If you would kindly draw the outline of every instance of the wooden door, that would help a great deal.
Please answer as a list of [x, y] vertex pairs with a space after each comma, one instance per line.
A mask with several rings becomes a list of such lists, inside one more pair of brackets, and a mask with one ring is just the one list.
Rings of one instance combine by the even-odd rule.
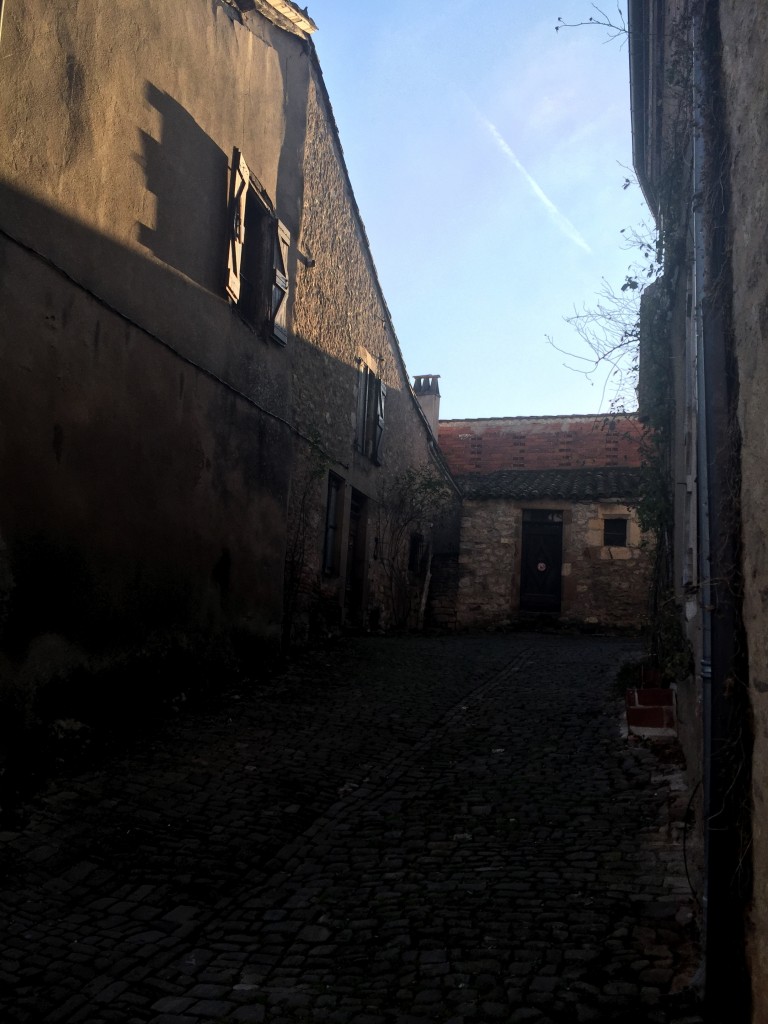
[[523, 511], [521, 558], [520, 610], [554, 613], [559, 613], [561, 608], [562, 553], [562, 511], [536, 509]]
[[366, 522], [367, 502], [365, 496], [353, 489], [351, 498], [347, 555], [345, 597], [345, 616], [348, 624], [354, 626], [362, 626], [365, 597], [366, 567]]

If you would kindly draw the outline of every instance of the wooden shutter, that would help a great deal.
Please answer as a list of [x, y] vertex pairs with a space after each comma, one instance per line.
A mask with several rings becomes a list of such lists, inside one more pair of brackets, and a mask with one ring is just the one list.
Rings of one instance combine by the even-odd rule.
[[288, 342], [287, 319], [288, 289], [288, 257], [290, 242], [290, 233], [284, 224], [278, 220], [275, 224], [275, 229], [273, 267], [274, 271], [271, 304], [272, 337], [284, 344]]
[[242, 254], [245, 232], [246, 205], [250, 176], [248, 167], [240, 151], [236, 148], [233, 154], [230, 184], [229, 219], [228, 270], [226, 290], [233, 302], [237, 303], [240, 297], [240, 281]]
[[365, 452], [366, 439], [366, 431], [368, 404], [368, 395], [369, 369], [363, 360], [359, 360], [358, 389], [357, 418], [357, 432], [356, 441], [358, 449], [362, 452]]
[[374, 432], [372, 458], [375, 464], [380, 465], [382, 460], [382, 444], [384, 429], [384, 412], [387, 389], [383, 381], [377, 378], [376, 385], [376, 398]]

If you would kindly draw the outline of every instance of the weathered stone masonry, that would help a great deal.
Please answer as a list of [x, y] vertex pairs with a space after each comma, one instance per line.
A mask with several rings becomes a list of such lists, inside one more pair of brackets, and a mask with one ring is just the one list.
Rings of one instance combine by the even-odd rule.
[[[26, 1], [7, 6], [0, 43], [6, 87], [0, 95], [0, 260], [0, 484], [0, 536], [15, 585], [2, 596], [20, 662], [50, 632], [88, 652], [94, 647], [136, 648], [151, 630], [177, 635], [237, 634], [276, 645], [297, 608], [297, 580], [306, 619], [324, 606], [334, 627], [347, 619], [364, 625], [371, 606], [386, 611], [387, 590], [377, 518], [378, 501], [407, 470], [441, 472], [428, 425], [412, 394], [349, 181], [311, 36], [315, 23], [296, 4], [187, 2], [179, 12], [131, 0], [119, 4]], [[269, 231], [286, 239], [282, 336], [269, 329], [262, 284], [274, 270]], [[363, 367], [368, 365], [382, 408], [369, 407], [369, 429], [381, 435], [376, 459], [361, 450], [360, 398]], [[341, 482], [336, 565], [324, 570], [328, 492], [333, 479]], [[233, 278], [258, 293], [251, 310], [232, 290]], [[250, 278], [233, 267], [243, 259], [264, 262]], [[234, 182], [244, 166], [245, 204], [238, 208]], [[353, 504], [359, 517], [355, 546], [350, 542]], [[407, 579], [417, 601], [425, 579]], [[347, 571], [354, 546], [354, 580]]]
[[[633, 504], [638, 495], [641, 427], [633, 417], [571, 417], [489, 419], [440, 422], [440, 444], [463, 492], [461, 534], [456, 587], [456, 624], [461, 627], [508, 624], [526, 608], [524, 567], [533, 556], [526, 549], [526, 522], [549, 519], [560, 525], [561, 547], [552, 554], [559, 560], [546, 610], [563, 619], [594, 625], [639, 628], [646, 619], [650, 564], [649, 539], [641, 534]], [[621, 536], [613, 539], [605, 533], [616, 522]], [[534, 558], [533, 573], [550, 570]]]

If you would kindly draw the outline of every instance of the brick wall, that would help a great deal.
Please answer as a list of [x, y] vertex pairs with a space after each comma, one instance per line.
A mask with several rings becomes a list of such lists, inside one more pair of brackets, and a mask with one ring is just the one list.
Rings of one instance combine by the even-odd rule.
[[590, 415], [586, 416], [514, 417], [488, 419], [444, 420], [439, 423], [439, 443], [448, 463], [454, 473], [488, 473], [500, 470], [519, 469], [579, 468], [597, 466], [640, 466], [639, 443], [643, 429], [637, 419], [630, 416]]

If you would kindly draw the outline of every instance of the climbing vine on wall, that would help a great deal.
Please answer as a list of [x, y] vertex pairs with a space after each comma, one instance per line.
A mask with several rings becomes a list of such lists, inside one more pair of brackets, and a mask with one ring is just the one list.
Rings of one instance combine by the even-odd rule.
[[408, 468], [381, 489], [378, 499], [377, 520], [377, 537], [375, 553], [384, 570], [387, 611], [389, 620], [395, 628], [405, 628], [412, 617], [414, 596], [422, 603], [428, 586], [432, 552], [430, 536], [433, 523], [446, 507], [451, 492], [446, 481], [433, 470]]

